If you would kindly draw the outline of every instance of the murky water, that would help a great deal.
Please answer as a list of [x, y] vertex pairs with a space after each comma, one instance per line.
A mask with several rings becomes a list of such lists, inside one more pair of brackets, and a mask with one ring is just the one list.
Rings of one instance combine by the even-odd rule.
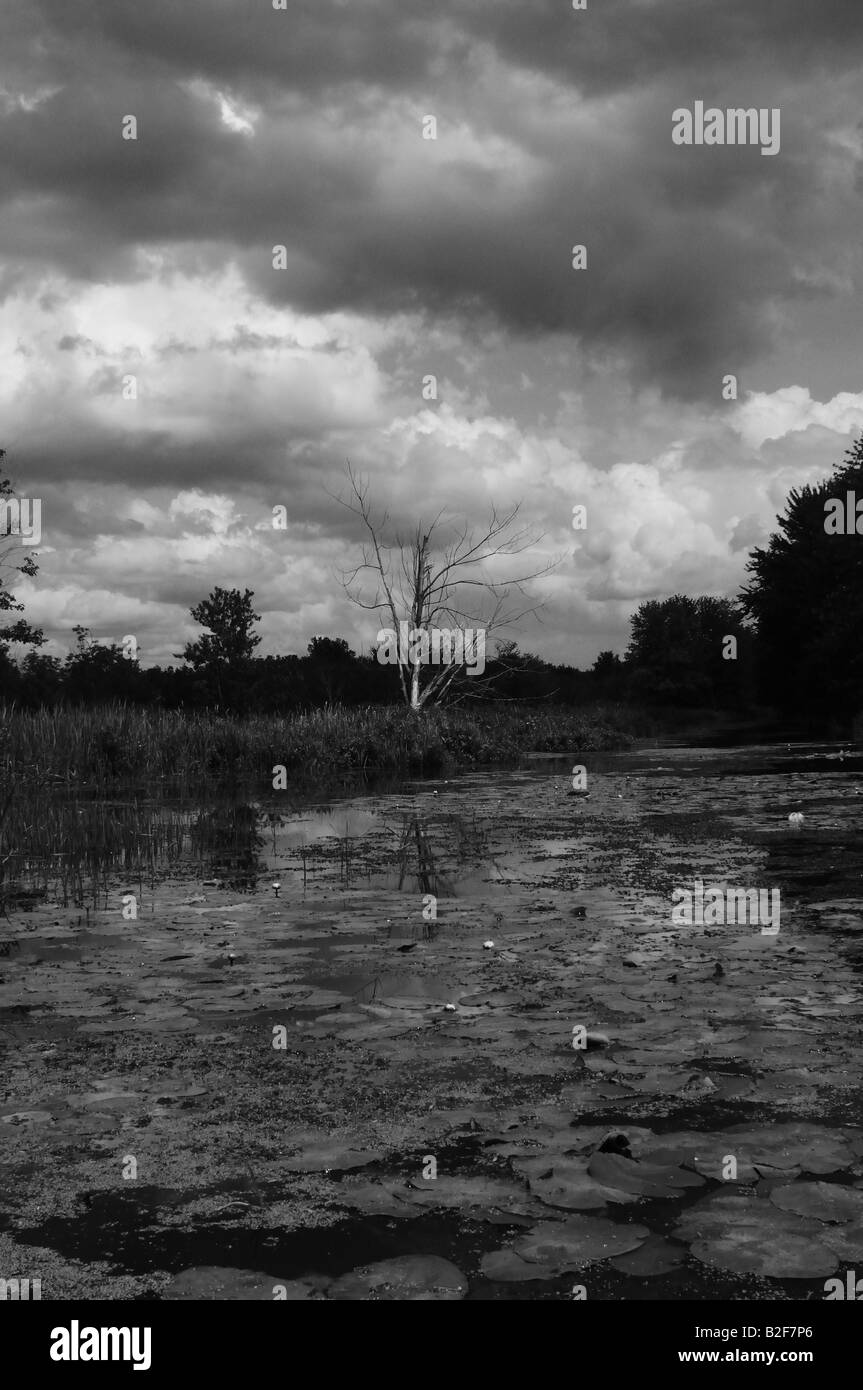
[[[272, 1278], [301, 1281], [290, 1297], [361, 1297], [337, 1281], [362, 1264], [410, 1256], [457, 1266], [469, 1298], [567, 1298], [577, 1280], [596, 1298], [823, 1297], [824, 1276], [863, 1260], [863, 825], [863, 757], [832, 744], [709, 749], [649, 748], [630, 753], [528, 759], [517, 769], [474, 770], [431, 781], [360, 783], [329, 796], [256, 789], [191, 801], [125, 793], [109, 803], [69, 802], [82, 834], [63, 848], [38, 839], [7, 844], [0, 943], [0, 1021], [7, 1062], [0, 1114], [0, 1263], [44, 1265], [43, 1298], [83, 1285], [85, 1296], [183, 1296], [272, 1297]], [[675, 924], [672, 895], [699, 882], [717, 889], [779, 889], [781, 930], [768, 936], [750, 921]], [[569, 796], [571, 764], [587, 764], [589, 797]], [[572, 1047], [575, 1027], [603, 1037], [583, 1050]]]

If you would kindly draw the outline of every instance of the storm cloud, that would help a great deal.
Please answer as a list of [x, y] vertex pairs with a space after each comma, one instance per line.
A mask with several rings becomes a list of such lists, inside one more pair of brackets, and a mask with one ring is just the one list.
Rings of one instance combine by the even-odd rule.
[[[863, 8], [849, 0], [814, 5], [793, 0], [609, 0], [578, 12], [560, 1], [293, 0], [285, 12], [262, 0], [9, 0], [4, 11], [0, 90], [0, 289], [5, 443], [26, 489], [52, 496], [53, 534], [33, 596], [52, 575], [86, 608], [92, 561], [74, 547], [82, 495], [93, 487], [158, 496], [160, 508], [189, 489], [235, 499], [232, 527], [258, 550], [273, 645], [308, 640], [311, 620], [347, 629], [349, 611], [337, 593], [322, 607], [317, 595], [350, 525], [332, 495], [348, 455], [388, 489], [397, 518], [443, 503], [479, 518], [490, 498], [519, 498], [555, 548], [572, 551], [559, 518], [591, 496], [598, 527], [546, 593], [549, 654], [572, 656], [573, 622], [594, 655], [598, 642], [619, 645], [633, 601], [682, 586], [722, 592], [739, 581], [747, 543], [771, 523], [778, 484], [836, 462], [858, 420], [855, 372], [863, 127], [858, 114]], [[679, 148], [671, 140], [673, 109], [695, 102], [782, 110], [782, 150], [769, 161], [754, 147]], [[802, 425], [813, 452], [780, 466], [774, 440], [753, 435], [775, 395], [780, 430], [794, 389], [810, 393]], [[270, 505], [288, 500], [309, 594], [278, 592], [285, 559], [257, 527]], [[155, 616], [166, 594], [147, 573], [143, 549], [140, 564], [123, 554]], [[102, 535], [128, 538], [108, 505], [95, 509]], [[675, 557], [653, 535], [665, 516], [681, 549]], [[159, 652], [189, 592], [162, 613]], [[430, 371], [439, 378], [439, 401], [425, 404], [418, 385]], [[741, 405], [722, 402], [722, 379], [738, 376]], [[57, 635], [69, 626], [65, 607], [46, 620]], [[199, 556], [200, 591], [218, 579]], [[121, 397], [129, 373], [139, 382], [136, 401]], [[586, 247], [587, 269], [573, 269], [573, 247]], [[121, 138], [126, 116], [136, 118], [137, 139]]]

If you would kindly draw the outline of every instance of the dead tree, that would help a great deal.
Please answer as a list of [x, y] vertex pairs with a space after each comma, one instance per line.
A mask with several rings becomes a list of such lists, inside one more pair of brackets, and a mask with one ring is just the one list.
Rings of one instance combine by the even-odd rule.
[[[481, 532], [471, 530], [468, 525], [446, 523], [442, 509], [427, 528], [420, 522], [407, 542], [397, 535], [387, 540], [388, 512], [374, 520], [368, 485], [346, 465], [353, 498], [342, 503], [361, 519], [367, 534], [360, 564], [342, 574], [342, 583], [350, 599], [364, 610], [388, 615], [394, 633], [428, 634], [445, 623], [463, 634], [466, 629], [483, 635], [483, 652], [487, 635], [538, 611], [542, 604], [528, 601], [527, 606], [512, 605], [512, 594], [528, 600], [524, 585], [556, 568], [557, 560], [529, 572], [509, 575], [504, 579], [490, 577], [486, 568], [500, 557], [522, 555], [543, 539], [531, 536], [518, 523], [519, 504], [500, 515], [494, 506]], [[399, 649], [398, 670], [403, 699], [414, 712], [442, 700], [459, 674], [472, 665], [462, 645], [462, 657], [437, 668], [410, 651]]]

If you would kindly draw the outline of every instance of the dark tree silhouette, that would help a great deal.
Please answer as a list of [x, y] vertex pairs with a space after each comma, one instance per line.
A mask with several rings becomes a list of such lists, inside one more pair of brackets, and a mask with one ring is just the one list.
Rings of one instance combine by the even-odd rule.
[[243, 677], [247, 676], [253, 653], [262, 638], [251, 629], [261, 616], [252, 610], [253, 591], [226, 590], [216, 586], [208, 597], [190, 609], [192, 618], [208, 630], [197, 640], [186, 644], [181, 655], [203, 679], [208, 692], [213, 694], [220, 708], [242, 702]]
[[309, 642], [307, 659], [310, 693], [315, 700], [322, 698], [328, 704], [342, 700], [356, 673], [356, 657], [345, 639], [316, 636]]
[[[76, 639], [76, 648], [66, 656], [63, 668], [63, 688], [66, 699], [72, 703], [95, 703], [106, 700], [135, 700], [143, 697], [143, 684], [137, 661], [124, 656], [122, 647], [115, 643], [103, 644], [92, 639], [88, 629], [79, 625], [73, 629]], [[23, 675], [32, 678], [41, 673], [34, 668], [25, 668]], [[47, 667], [40, 670], [43, 677], [48, 674]]]
[[779, 531], [771, 536], [767, 547], [754, 549], [746, 568], [753, 578], [741, 594], [740, 603], [757, 628], [760, 684], [766, 700], [784, 710], [811, 715], [815, 723], [834, 717], [841, 723], [863, 711], [863, 533], [833, 534], [825, 529], [831, 499], [841, 500], [843, 513], [848, 492], [863, 500], [863, 436], [855, 442], [834, 474], [819, 485], [790, 491], [784, 515], [778, 517]]
[[[626, 658], [630, 673], [630, 690], [634, 697], [647, 703], [687, 706], [722, 707], [745, 704], [750, 692], [748, 680], [740, 679], [748, 674], [752, 639], [745, 627], [742, 612], [734, 601], [723, 598], [675, 596], [661, 601], [651, 600], [642, 604], [631, 619], [631, 639]], [[737, 639], [737, 657], [726, 660], [723, 650], [727, 636]]]

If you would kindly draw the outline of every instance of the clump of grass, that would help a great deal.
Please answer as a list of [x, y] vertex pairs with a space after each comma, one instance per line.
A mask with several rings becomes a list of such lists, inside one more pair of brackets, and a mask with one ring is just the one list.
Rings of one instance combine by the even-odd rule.
[[623, 707], [558, 708], [492, 704], [472, 707], [433, 708], [417, 715], [398, 706], [330, 707], [290, 716], [253, 715], [242, 719], [203, 712], [166, 711], [119, 705], [22, 711], [0, 706], [0, 783], [7, 785], [101, 788], [138, 782], [151, 789], [159, 780], [191, 789], [216, 782], [271, 780], [275, 766], [282, 765], [292, 774], [337, 769], [437, 770], [449, 765], [507, 761], [529, 751], [573, 753], [628, 746], [635, 731], [632, 713]]

